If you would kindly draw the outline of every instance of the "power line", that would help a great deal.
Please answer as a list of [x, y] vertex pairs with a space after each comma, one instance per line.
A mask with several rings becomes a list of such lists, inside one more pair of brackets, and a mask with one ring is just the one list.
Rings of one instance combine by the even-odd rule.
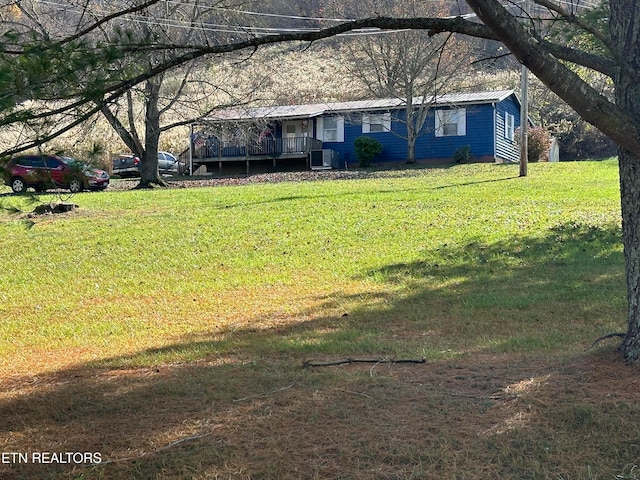
[[[252, 25], [238, 25], [198, 22], [157, 17], [152, 19], [148, 17], [137, 15], [127, 15], [127, 19], [136, 23], [191, 30], [197, 28], [203, 31], [213, 33], [225, 33], [251, 35], [265, 35], [295, 33], [306, 33], [320, 31], [321, 27], [267, 27]], [[220, 7], [202, 7], [204, 8], [257, 17], [276, 18], [291, 20], [346, 23], [356, 19], [300, 16], [250, 11]], [[373, 28], [355, 30], [338, 35], [347, 37], [351, 36], [378, 35], [398, 32], [403, 30], [384, 30]], [[80, 14], [84, 12], [81, 8], [70, 8], [68, 4], [58, 2], [51, 0], [41, 0], [40, 3], [57, 7], [67, 12], [71, 11]], [[578, 0], [574, 2], [570, 0], [560, 0], [557, 2], [575, 6], [590, 7], [590, 0]], [[188, 2], [181, 2], [174, 0], [165, 0], [166, 3], [183, 6], [187, 5], [197, 7], [199, 5]], [[475, 13], [450, 16], [444, 18], [454, 18], [461, 17], [465, 19], [478, 18]], [[522, 4], [525, 0], [520, 0], [510, 5]], [[109, 13], [98, 9], [98, 13]]]
[[[322, 29], [318, 27], [311, 28], [277, 27], [267, 27], [251, 25], [241, 25], [219, 24], [204, 22], [195, 22], [158, 17], [151, 19], [149, 17], [138, 15], [127, 15], [125, 19], [140, 24], [152, 25], [166, 27], [187, 29], [191, 30], [197, 28], [205, 32], [218, 33], [225, 33], [255, 35], [262, 34], [266, 35], [275, 34], [319, 32]], [[396, 33], [404, 30], [383, 30], [375, 28], [364, 28], [341, 34], [337, 36], [351, 36], [374, 35]], [[69, 8], [68, 5], [49, 0], [42, 0], [41, 3], [62, 9], [66, 12], [82, 13], [82, 9], [78, 8]], [[295, 18], [318, 19], [318, 17], [297, 17], [269, 14], [264, 14], [257, 12], [247, 12], [239, 11], [237, 12], [248, 13], [255, 15], [264, 15], [277, 16], [281, 18]], [[325, 19], [338, 22], [347, 22], [352, 20], [342, 19]], [[229, 10], [216, 7], [227, 12]]]

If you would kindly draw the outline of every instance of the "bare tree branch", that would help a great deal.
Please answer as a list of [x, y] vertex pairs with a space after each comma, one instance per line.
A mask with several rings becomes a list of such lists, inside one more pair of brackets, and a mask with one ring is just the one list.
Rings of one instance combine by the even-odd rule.
[[576, 74], [564, 65], [545, 48], [496, 0], [466, 0], [485, 25], [501, 37], [502, 41], [521, 63], [525, 65], [549, 88], [568, 103], [588, 122], [597, 126], [604, 133], [617, 143], [635, 154], [640, 155], [640, 131], [637, 124], [631, 116], [622, 112], [616, 105], [585, 82]]
[[134, 5], [134, 6], [124, 10], [118, 11], [110, 15], [105, 16], [82, 30], [79, 31], [75, 34], [60, 41], [61, 44], [65, 44], [83, 37], [96, 30], [102, 26], [115, 19], [138, 12], [142, 11], [151, 6], [156, 4], [162, 0], [148, 0], [148, 1], [139, 5]]
[[[392, 30], [405, 29], [425, 29], [432, 35], [448, 32], [459, 33], [479, 38], [498, 40], [497, 34], [488, 26], [460, 18], [400, 18], [376, 17], [347, 22], [315, 31], [269, 35], [250, 38], [246, 40], [216, 45], [208, 43], [201, 45], [120, 45], [121, 50], [138, 55], [147, 55], [153, 51], [164, 51], [176, 55], [168, 55], [161, 61], [135, 76], [105, 86], [102, 90], [106, 102], [110, 102], [119, 97], [135, 86], [162, 73], [204, 57], [256, 48], [283, 42], [314, 42], [360, 29], [375, 28]], [[614, 63], [600, 57], [535, 39], [522, 30], [516, 41], [507, 45], [521, 62], [530, 63], [535, 60], [538, 65], [535, 69], [540, 70], [540, 65], [553, 65], [553, 69], [566, 69], [558, 60], [568, 60], [612, 76], [615, 71]], [[599, 94], [589, 91], [581, 107], [590, 122], [602, 115], [617, 117], [618, 113], [613, 104]], [[77, 100], [48, 112], [42, 112], [26, 117], [35, 120], [70, 112], [96, 101], [95, 92], [78, 90], [69, 92], [68, 96]], [[640, 151], [640, 141], [633, 142], [633, 138], [640, 138], [635, 132], [629, 132], [627, 128], [611, 138]], [[24, 120], [24, 111], [9, 114], [0, 119], [0, 126]], [[578, 88], [589, 88], [575, 75], [571, 87], [560, 85], [550, 87], [555, 92]], [[480, 0], [470, 0], [470, 5], [478, 9], [486, 8], [485, 2]], [[519, 23], [503, 8], [503, 13], [518, 29], [523, 30]], [[550, 84], [563, 83], [555, 72], [548, 76]], [[16, 153], [15, 149], [3, 153]], [[36, 142], [40, 144], [45, 140], [41, 139]], [[142, 5], [152, 4], [151, 0]], [[627, 120], [620, 119], [619, 124]], [[182, 49], [182, 54], [175, 54]]]
[[546, 8], [551, 11], [556, 13], [569, 23], [575, 24], [576, 25], [586, 32], [592, 35], [603, 43], [611, 53], [611, 47], [610, 40], [604, 33], [582, 19], [578, 16], [568, 11], [559, 5], [549, 0], [534, 0], [535, 3]]

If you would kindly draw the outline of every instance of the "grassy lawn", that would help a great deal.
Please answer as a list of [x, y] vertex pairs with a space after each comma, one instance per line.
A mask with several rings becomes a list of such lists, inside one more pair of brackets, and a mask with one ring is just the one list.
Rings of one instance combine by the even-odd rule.
[[[528, 178], [518, 178], [518, 166], [475, 165], [382, 172], [356, 180], [268, 183], [239, 186], [78, 194], [73, 199], [81, 208], [74, 213], [36, 218], [30, 229], [24, 217], [0, 213], [0, 410], [2, 417], [0, 452], [99, 452], [103, 461], [99, 465], [21, 462], [0, 462], [0, 478], [282, 479], [583, 478], [635, 478], [640, 451], [639, 371], [616, 362], [615, 338], [585, 352], [595, 338], [625, 329], [623, 258], [620, 237], [617, 161], [530, 165]], [[349, 358], [388, 361], [303, 368], [304, 361], [334, 361]], [[6, 194], [1, 201], [27, 209], [23, 198]], [[422, 360], [426, 363], [392, 363], [388, 360]]]

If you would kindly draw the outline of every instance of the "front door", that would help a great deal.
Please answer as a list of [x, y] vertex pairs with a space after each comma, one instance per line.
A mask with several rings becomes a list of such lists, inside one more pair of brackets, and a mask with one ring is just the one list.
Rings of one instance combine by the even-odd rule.
[[308, 121], [304, 120], [299, 120], [297, 121], [289, 121], [283, 122], [283, 151], [287, 153], [302, 152], [306, 152], [306, 142], [308, 135]]

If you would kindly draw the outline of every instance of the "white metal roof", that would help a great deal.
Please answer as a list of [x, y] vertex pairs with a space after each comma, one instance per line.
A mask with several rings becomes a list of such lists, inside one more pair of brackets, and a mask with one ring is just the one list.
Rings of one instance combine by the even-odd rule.
[[[401, 107], [406, 103], [403, 99], [394, 98], [322, 103], [298, 105], [286, 105], [266, 107], [251, 107], [223, 109], [201, 120], [205, 122], [246, 121], [260, 119], [300, 119], [311, 118], [330, 113], [381, 110], [391, 109]], [[434, 98], [429, 98], [426, 103], [436, 106], [450, 106], [499, 102], [514, 94], [514, 90], [504, 90], [500, 91], [490, 91], [470, 93], [450, 93]], [[414, 99], [414, 104], [417, 105], [423, 102], [422, 96]]]

